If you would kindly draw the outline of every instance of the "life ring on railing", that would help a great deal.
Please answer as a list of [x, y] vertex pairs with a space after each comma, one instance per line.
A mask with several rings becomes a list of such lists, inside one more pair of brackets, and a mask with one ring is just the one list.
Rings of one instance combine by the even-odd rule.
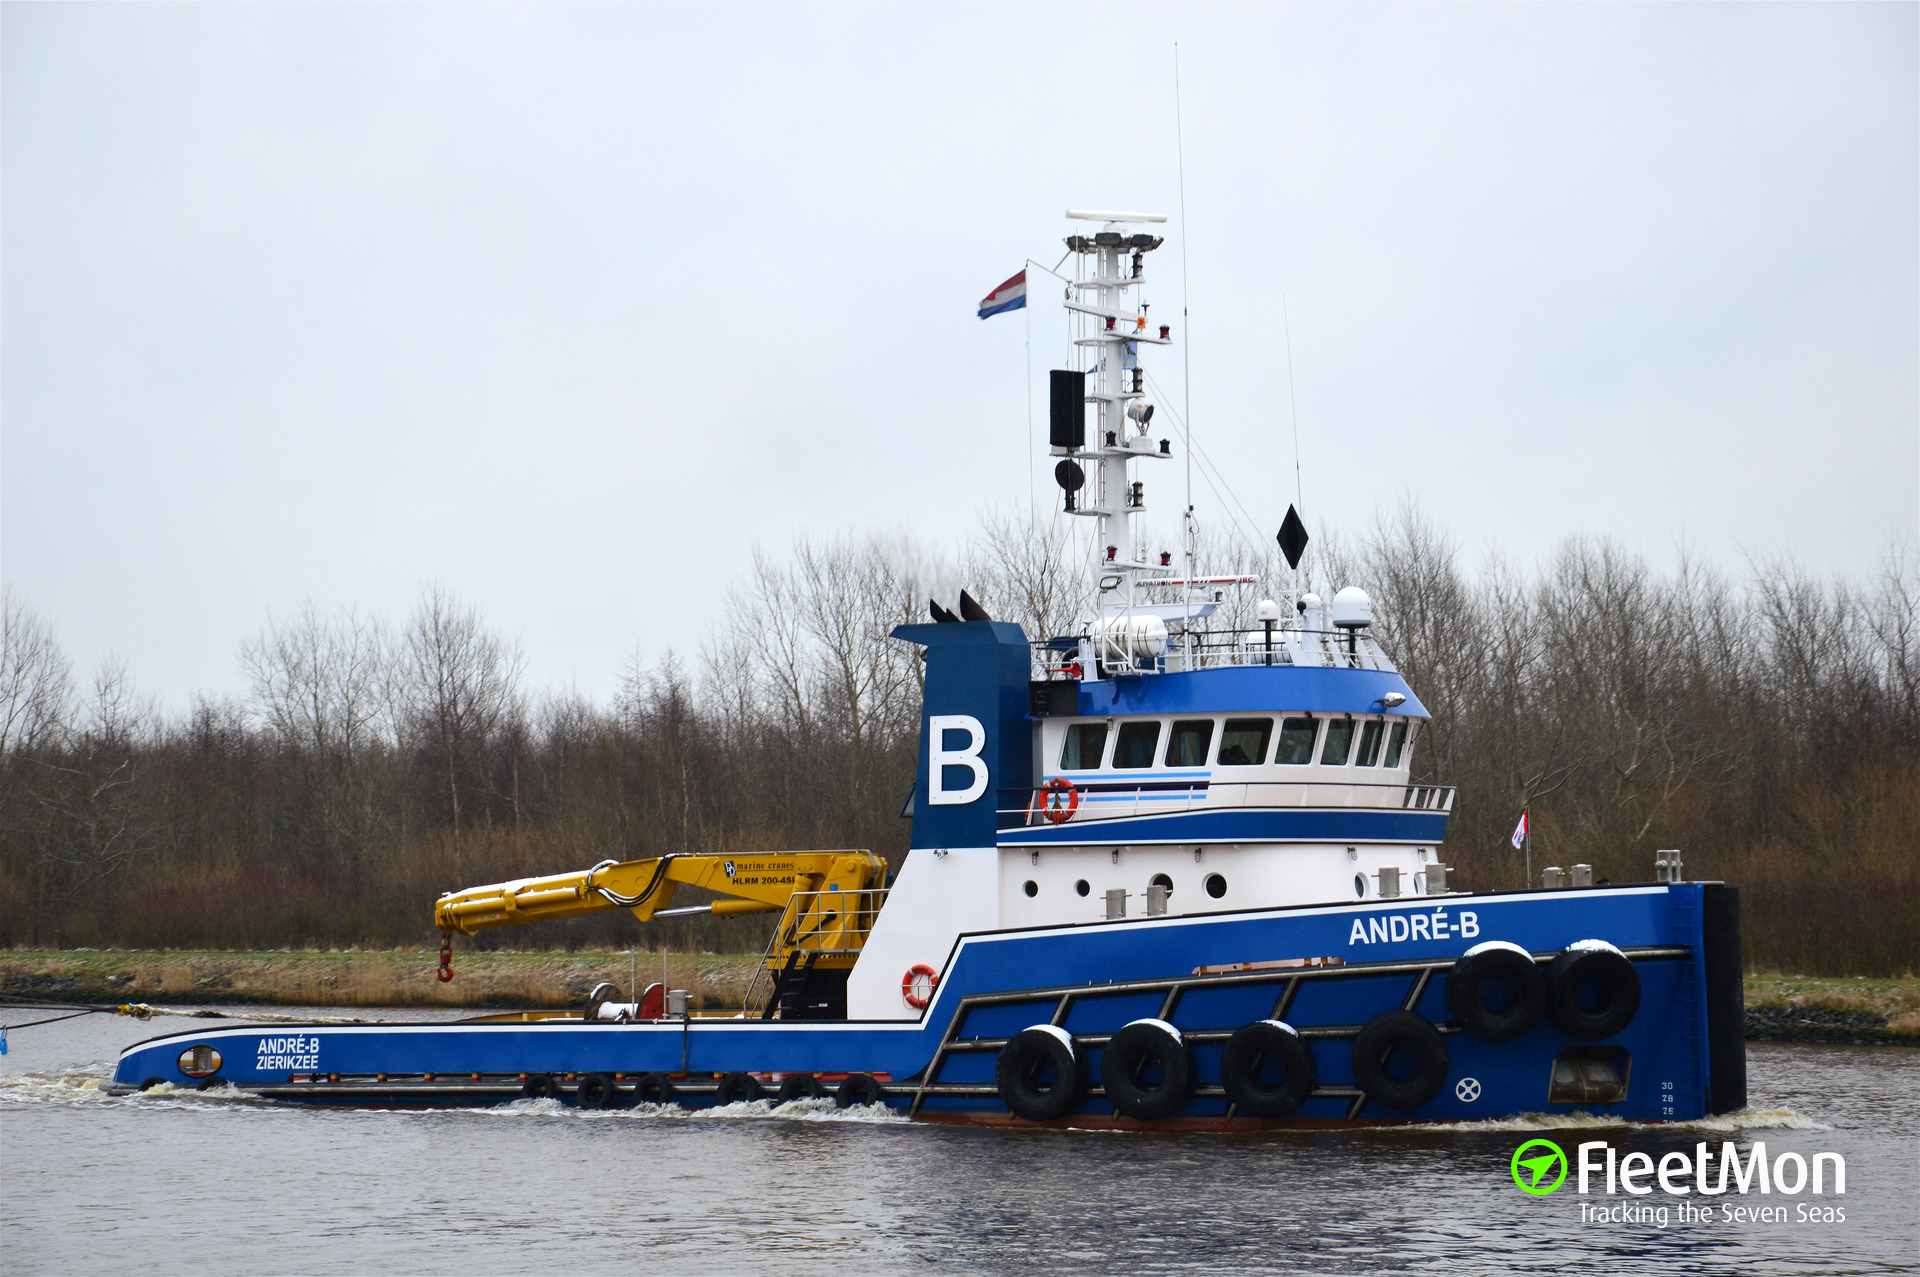
[[938, 973], [931, 967], [925, 964], [915, 964], [906, 971], [902, 983], [902, 994], [907, 1005], [917, 1010], [923, 1010], [928, 1006], [939, 979]]
[[[1065, 823], [1075, 814], [1080, 802], [1080, 795], [1076, 786], [1064, 777], [1056, 777], [1046, 782], [1042, 790], [1046, 797], [1043, 813], [1048, 821], [1057, 824]], [[1064, 795], [1065, 805], [1061, 806], [1061, 800]]]

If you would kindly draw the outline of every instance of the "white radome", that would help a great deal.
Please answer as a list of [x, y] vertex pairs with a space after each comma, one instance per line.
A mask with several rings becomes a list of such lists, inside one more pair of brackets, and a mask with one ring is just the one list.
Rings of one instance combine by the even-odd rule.
[[1353, 629], [1368, 627], [1372, 624], [1371, 602], [1366, 592], [1358, 586], [1349, 586], [1337, 591], [1332, 602], [1332, 622], [1335, 627]]

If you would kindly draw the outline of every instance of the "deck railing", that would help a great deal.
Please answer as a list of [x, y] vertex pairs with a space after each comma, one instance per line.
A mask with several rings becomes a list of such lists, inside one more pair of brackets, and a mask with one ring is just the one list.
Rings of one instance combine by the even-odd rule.
[[1131, 794], [1115, 793], [1125, 785], [1123, 780], [1106, 773], [1085, 780], [1102, 787], [1097, 804], [1082, 799], [1069, 817], [1058, 814], [1072, 806], [1064, 791], [1041, 789], [1002, 790], [1002, 801], [1024, 795], [1024, 805], [1000, 808], [1000, 827], [1091, 823], [1149, 815], [1163, 815], [1203, 809], [1250, 808], [1363, 808], [1450, 812], [1456, 792], [1453, 786], [1358, 782], [1228, 781], [1197, 779], [1183, 790], [1163, 780], [1135, 788]]
[[855, 956], [861, 951], [888, 894], [887, 887], [856, 890], [797, 892], [788, 900], [743, 1000], [746, 1017], [755, 1018], [763, 1013], [776, 991], [775, 977], [783, 967], [776, 955], [787, 950], [804, 962], [816, 962], [824, 956]]
[[[1116, 643], [1098, 635], [1091, 640], [1102, 675], [1128, 671], [1165, 673], [1194, 669], [1260, 666], [1299, 666], [1366, 669], [1392, 672], [1396, 669], [1375, 640], [1365, 632], [1282, 629], [1195, 630], [1170, 636], [1167, 653], [1157, 657], [1132, 656]], [[1079, 662], [1078, 651], [1054, 649], [1046, 653], [1049, 674]], [[1083, 671], [1082, 677], [1093, 677], [1093, 672]]]

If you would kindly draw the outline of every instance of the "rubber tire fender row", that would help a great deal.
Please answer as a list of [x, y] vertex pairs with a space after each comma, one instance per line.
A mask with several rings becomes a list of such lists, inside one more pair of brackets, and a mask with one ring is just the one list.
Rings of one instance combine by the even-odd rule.
[[[1131, 1022], [1112, 1035], [1102, 1053], [1101, 1078], [1107, 1096], [1119, 1114], [1141, 1121], [1157, 1121], [1174, 1115], [1187, 1103], [1193, 1085], [1194, 1067], [1189, 1048], [1176, 1028], [1156, 1018]], [[1151, 1086], [1138, 1079], [1150, 1064], [1159, 1064], [1162, 1079]]]
[[811, 1074], [793, 1074], [784, 1079], [776, 1093], [776, 1103], [781, 1105], [800, 1100], [809, 1100], [823, 1098], [825, 1094], [825, 1089], [817, 1078]]
[[558, 1084], [552, 1074], [542, 1072], [528, 1073], [521, 1085], [522, 1098], [535, 1099], [557, 1098], [559, 1090]]
[[576, 1093], [579, 1105], [582, 1109], [599, 1110], [613, 1106], [619, 1094], [619, 1088], [611, 1075], [603, 1072], [596, 1072], [581, 1076]]
[[[1356, 1082], [1369, 1100], [1389, 1109], [1410, 1110], [1426, 1104], [1438, 1094], [1447, 1077], [1449, 1062], [1445, 1041], [1432, 1023], [1412, 1011], [1390, 1010], [1374, 1017], [1362, 1027], [1352, 1047], [1352, 1064]], [[1388, 1057], [1397, 1049], [1412, 1051], [1417, 1062], [1414, 1072], [1405, 1079], [1394, 1078], [1387, 1070]]]
[[714, 1095], [714, 1107], [722, 1107], [738, 1102], [752, 1103], [761, 1099], [765, 1089], [759, 1080], [744, 1072], [730, 1072], [723, 1075], [718, 1081]]
[[840, 1110], [860, 1105], [880, 1104], [884, 1102], [885, 1090], [877, 1080], [868, 1074], [854, 1073], [843, 1079], [834, 1093], [835, 1104]]
[[[1317, 1083], [1317, 1069], [1311, 1049], [1293, 1028], [1278, 1020], [1260, 1020], [1238, 1029], [1223, 1048], [1220, 1070], [1223, 1087], [1239, 1111], [1255, 1117], [1278, 1118], [1291, 1114], [1305, 1102]], [[1268, 1061], [1280, 1066], [1283, 1076], [1277, 1085], [1269, 1085], [1258, 1080], [1261, 1066]]]
[[[1546, 975], [1548, 1013], [1557, 1025], [1572, 1036], [1591, 1042], [1617, 1035], [1636, 1015], [1641, 997], [1641, 981], [1633, 962], [1617, 949], [1610, 947], [1567, 948], [1549, 965]], [[1598, 983], [1601, 997], [1593, 1008], [1582, 1007], [1579, 992], [1589, 983]]]
[[[1532, 957], [1516, 948], [1502, 945], [1482, 948], [1458, 960], [1447, 979], [1446, 996], [1453, 1018], [1476, 1037], [1489, 1042], [1507, 1042], [1523, 1036], [1537, 1026], [1547, 1006], [1547, 980]], [[1499, 1010], [1489, 1009], [1481, 999], [1490, 982], [1507, 981], [1515, 991], [1511, 1004]]]
[[635, 1103], [650, 1103], [664, 1106], [675, 1103], [676, 1089], [671, 1079], [661, 1073], [650, 1072], [639, 1075], [634, 1085]]
[[[1001, 1049], [996, 1066], [996, 1085], [1000, 1098], [1015, 1115], [1031, 1121], [1055, 1121], [1073, 1111], [1084, 1095], [1089, 1081], [1086, 1055], [1073, 1044], [1067, 1034], [1053, 1026], [1033, 1026], [1018, 1033]], [[1052, 1080], [1043, 1085], [1040, 1078], [1051, 1066]]]

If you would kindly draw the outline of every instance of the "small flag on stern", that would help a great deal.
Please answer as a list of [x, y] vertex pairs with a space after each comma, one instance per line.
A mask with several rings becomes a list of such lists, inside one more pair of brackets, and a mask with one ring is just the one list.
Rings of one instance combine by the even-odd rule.
[[1511, 840], [1512, 846], [1516, 849], [1521, 849], [1526, 839], [1528, 831], [1528, 812], [1524, 808], [1519, 821], [1514, 831]]
[[1026, 307], [1027, 284], [1026, 269], [1018, 273], [1001, 284], [979, 303], [978, 318], [983, 319], [1003, 312]]

